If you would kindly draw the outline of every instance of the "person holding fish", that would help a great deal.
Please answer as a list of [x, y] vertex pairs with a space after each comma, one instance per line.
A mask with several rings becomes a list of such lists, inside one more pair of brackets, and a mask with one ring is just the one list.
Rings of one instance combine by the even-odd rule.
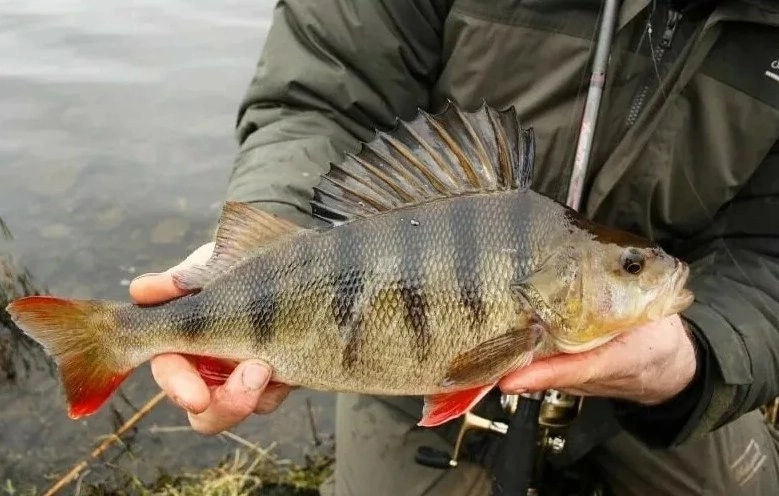
[[489, 495], [490, 442], [471, 447], [471, 460], [445, 472], [413, 463], [418, 446], [449, 447], [466, 410], [495, 411], [500, 391], [513, 394], [555, 389], [588, 398], [563, 452], [568, 461], [590, 460], [611, 495], [775, 494], [779, 488], [779, 433], [763, 421], [758, 408], [779, 394], [779, 77], [775, 49], [779, 40], [779, 10], [765, 1], [622, 1], [581, 209], [563, 206], [575, 148], [575, 136], [599, 3], [523, 2], [290, 0], [278, 3], [256, 74], [240, 107], [237, 136], [240, 146], [216, 237], [169, 270], [136, 278], [129, 288], [135, 304], [65, 300], [46, 296], [19, 300], [8, 307], [16, 323], [57, 357], [73, 418], [94, 413], [133, 369], [149, 359], [156, 381], [200, 433], [216, 434], [256, 414], [272, 413], [296, 386], [337, 392], [336, 471], [323, 493], [339, 495]]

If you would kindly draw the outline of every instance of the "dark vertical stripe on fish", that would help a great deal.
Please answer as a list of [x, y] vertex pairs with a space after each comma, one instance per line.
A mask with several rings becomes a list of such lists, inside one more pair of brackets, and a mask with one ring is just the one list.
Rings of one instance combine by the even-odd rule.
[[451, 234], [456, 277], [460, 298], [460, 303], [468, 310], [471, 320], [471, 327], [474, 328], [482, 323], [485, 317], [485, 307], [482, 292], [482, 281], [479, 267], [482, 254], [482, 243], [480, 242], [478, 213], [471, 202], [464, 202], [456, 201], [450, 204], [447, 214]]
[[360, 359], [361, 354], [362, 334], [361, 326], [351, 327], [346, 336], [346, 343], [342, 352], [342, 366], [345, 370], [349, 370], [353, 369]]
[[398, 216], [398, 223], [395, 227], [400, 245], [403, 267], [400, 275], [399, 288], [405, 311], [405, 321], [412, 333], [412, 342], [419, 361], [424, 361], [427, 357], [431, 348], [431, 333], [428, 318], [429, 307], [424, 288], [426, 279], [425, 270], [425, 255], [426, 251], [425, 240], [430, 238], [425, 234], [434, 228], [432, 223], [438, 220], [424, 216], [421, 212], [416, 212], [410, 216]]
[[342, 273], [337, 274], [336, 278], [332, 303], [333, 314], [342, 336], [346, 344], [343, 350], [342, 365], [345, 369], [351, 369], [359, 360], [360, 342], [363, 337], [363, 315], [357, 305], [361, 298], [364, 287], [361, 269], [351, 268]]
[[251, 327], [254, 349], [259, 350], [273, 338], [274, 332], [274, 322], [277, 317], [280, 306], [278, 299], [278, 286], [277, 275], [273, 269], [276, 264], [268, 258], [263, 258], [254, 262], [252, 268], [244, 272], [248, 278], [250, 273], [252, 280], [261, 282], [247, 283], [249, 287], [256, 287], [255, 291], [250, 291], [246, 303], [245, 311]]
[[298, 286], [302, 284], [308, 284], [308, 278], [305, 276], [309, 275], [311, 270], [319, 270], [314, 265], [316, 256], [309, 236], [300, 235], [292, 246], [294, 260], [291, 264], [297, 274], [297, 280], [295, 281]]
[[513, 283], [522, 283], [534, 272], [533, 253], [536, 247], [532, 246], [534, 241], [534, 237], [541, 233], [534, 233], [533, 229], [539, 229], [537, 223], [533, 221], [534, 207], [531, 196], [527, 194], [506, 196], [501, 203], [501, 214], [504, 220], [506, 228], [510, 230], [510, 235], [517, 250], [516, 255], [513, 259], [514, 267]]
[[343, 272], [336, 273], [334, 277], [334, 294], [331, 303], [332, 312], [336, 323], [342, 331], [346, 331], [361, 319], [356, 307], [357, 303], [360, 299], [364, 289], [362, 270], [355, 267], [350, 268], [345, 268]]
[[170, 321], [176, 323], [183, 337], [191, 341], [198, 339], [202, 333], [208, 329], [212, 323], [211, 315], [208, 310], [213, 307], [212, 301], [212, 294], [209, 292], [200, 292], [200, 293], [188, 295], [177, 300], [173, 305], [169, 307], [171, 312], [169, 316]]
[[335, 237], [333, 285], [332, 289], [333, 295], [331, 302], [332, 315], [338, 327], [342, 339], [345, 344], [342, 354], [342, 368], [347, 369], [353, 368], [360, 360], [360, 344], [363, 337], [363, 308], [358, 307], [361, 301], [364, 290], [364, 269], [362, 265], [361, 249], [364, 230], [358, 230], [348, 226], [340, 231]]

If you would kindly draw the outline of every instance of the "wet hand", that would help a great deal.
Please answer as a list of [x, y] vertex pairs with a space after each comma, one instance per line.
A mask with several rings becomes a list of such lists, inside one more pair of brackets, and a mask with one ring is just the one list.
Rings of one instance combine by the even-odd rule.
[[680, 317], [672, 316], [634, 329], [595, 349], [578, 354], [565, 354], [552, 356], [533, 363], [504, 377], [498, 385], [505, 394], [513, 394], [554, 389], [575, 395], [624, 399], [647, 405], [655, 405], [669, 400], [682, 391], [692, 380], [697, 368], [694, 344]]
[[[205, 434], [215, 434], [230, 428], [244, 420], [253, 413], [271, 413], [284, 401], [290, 390], [288, 386], [276, 383], [268, 384], [273, 371], [262, 361], [252, 360], [239, 363], [226, 382], [219, 386], [208, 386], [187, 357], [175, 353], [155, 356], [151, 361], [151, 368], [155, 381], [174, 403], [187, 411], [189, 422], [196, 431]], [[198, 264], [207, 261], [213, 251], [214, 243], [209, 243], [200, 247], [179, 264], [160, 274], [144, 274], [133, 280], [129, 287], [130, 295], [136, 303], [145, 304], [160, 303], [187, 294], [173, 284], [172, 273], [183, 266]]]

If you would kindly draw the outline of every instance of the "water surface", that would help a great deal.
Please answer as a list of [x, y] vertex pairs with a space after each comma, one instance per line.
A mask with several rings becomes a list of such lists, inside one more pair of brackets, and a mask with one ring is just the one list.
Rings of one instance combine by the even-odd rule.
[[[53, 293], [70, 297], [127, 298], [127, 282], [140, 272], [163, 270], [209, 239], [224, 194], [236, 148], [233, 134], [236, 112], [264, 43], [274, 2], [270, 0], [130, 2], [116, 0], [18, 1], [0, 3], [0, 214], [14, 234], [19, 254], [34, 276]], [[157, 392], [145, 365], [121, 389], [128, 401], [118, 396], [96, 416], [76, 422], [67, 418], [59, 383], [39, 372], [16, 388], [0, 388], [0, 483], [10, 479], [18, 489], [28, 484], [47, 486], [51, 477], [65, 472], [117, 425], [113, 408], [126, 418]], [[158, 432], [154, 426], [186, 426], [185, 415], [165, 402], [138, 426], [130, 454], [121, 455], [115, 463], [144, 477], [152, 476], [159, 465], [173, 471], [207, 466], [239, 446], [233, 442], [184, 431]], [[305, 397], [313, 398], [319, 427], [330, 431], [330, 395], [298, 392], [273, 416], [253, 418], [234, 431], [259, 445], [279, 441], [281, 454], [298, 457], [301, 444], [310, 438]], [[98, 481], [106, 472], [95, 468], [84, 481]]]

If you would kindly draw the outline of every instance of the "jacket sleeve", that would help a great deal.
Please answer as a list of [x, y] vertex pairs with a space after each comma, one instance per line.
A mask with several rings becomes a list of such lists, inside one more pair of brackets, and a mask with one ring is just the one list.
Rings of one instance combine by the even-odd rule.
[[720, 210], [709, 228], [694, 239], [683, 242], [692, 247], [679, 250], [692, 266], [689, 286], [695, 293], [695, 302], [682, 315], [697, 344], [698, 369], [692, 384], [677, 397], [665, 404], [648, 408], [620, 405], [621, 422], [626, 429], [649, 444], [657, 446], [676, 445], [714, 430], [767, 403], [779, 394], [779, 141], [777, 141], [755, 173], [733, 200]]
[[392, 128], [397, 117], [409, 118], [420, 108], [428, 108], [430, 92], [440, 69], [442, 31], [449, 0], [416, 1], [412, 0], [282, 0], [275, 6], [272, 24], [253, 78], [239, 110], [236, 136], [240, 146], [228, 187], [227, 200], [262, 203], [262, 208], [304, 224], [310, 223], [308, 202], [319, 175], [329, 169], [329, 163], [339, 160], [344, 152], [356, 150], [359, 142], [373, 138], [375, 128]]

